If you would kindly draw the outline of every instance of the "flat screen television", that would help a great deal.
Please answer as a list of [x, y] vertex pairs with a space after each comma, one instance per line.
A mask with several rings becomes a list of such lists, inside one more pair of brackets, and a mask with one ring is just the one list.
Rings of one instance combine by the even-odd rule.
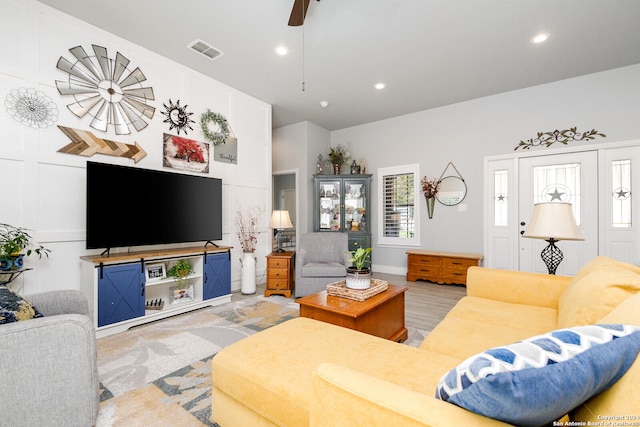
[[222, 183], [221, 179], [92, 162], [87, 162], [86, 181], [86, 249], [93, 249], [135, 246], [203, 241], [208, 242], [222, 239]]

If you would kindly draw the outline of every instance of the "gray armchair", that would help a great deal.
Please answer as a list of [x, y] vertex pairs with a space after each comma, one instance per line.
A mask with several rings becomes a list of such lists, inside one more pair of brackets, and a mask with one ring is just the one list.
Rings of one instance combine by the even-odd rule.
[[86, 427], [95, 425], [99, 407], [99, 382], [96, 357], [96, 344], [94, 327], [89, 317], [87, 300], [80, 291], [67, 290], [48, 292], [26, 296], [45, 317], [0, 325], [0, 404], [1, 424], [9, 426], [71, 426]]
[[348, 250], [348, 237], [347, 233], [331, 232], [318, 232], [301, 234], [296, 256], [295, 269], [296, 274], [295, 291], [295, 297], [305, 296], [325, 290], [328, 284], [345, 279], [346, 275], [346, 268], [349, 264], [350, 254]]

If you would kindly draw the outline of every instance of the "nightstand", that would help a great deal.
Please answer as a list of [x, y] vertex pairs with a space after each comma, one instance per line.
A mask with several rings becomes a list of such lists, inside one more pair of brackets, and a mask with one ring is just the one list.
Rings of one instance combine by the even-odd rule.
[[295, 252], [291, 251], [273, 252], [266, 256], [267, 281], [266, 282], [265, 296], [267, 297], [273, 294], [281, 294], [287, 297], [291, 297], [294, 284], [294, 266]]

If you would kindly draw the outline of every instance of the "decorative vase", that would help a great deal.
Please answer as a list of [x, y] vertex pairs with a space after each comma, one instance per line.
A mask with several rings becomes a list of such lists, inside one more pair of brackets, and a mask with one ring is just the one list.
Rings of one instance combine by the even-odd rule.
[[346, 284], [347, 288], [354, 289], [369, 289], [371, 282], [371, 276], [369, 267], [362, 270], [358, 270], [354, 267], [348, 267], [346, 275]]
[[341, 165], [338, 163], [334, 163], [333, 166], [333, 170], [336, 175], [340, 174]]
[[435, 197], [426, 197], [425, 195], [426, 199], [428, 213], [428, 217], [431, 219], [433, 216], [434, 209], [435, 203]]
[[243, 256], [240, 260], [242, 268], [241, 285], [241, 293], [246, 295], [256, 293], [256, 259], [253, 252], [244, 252]]

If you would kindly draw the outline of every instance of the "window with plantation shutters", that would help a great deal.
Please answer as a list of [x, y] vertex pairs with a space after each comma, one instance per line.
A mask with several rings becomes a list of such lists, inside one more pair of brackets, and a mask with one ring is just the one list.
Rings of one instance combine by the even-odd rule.
[[418, 222], [414, 219], [419, 218], [418, 209], [420, 205], [415, 203], [420, 187], [418, 182], [419, 178], [418, 165], [410, 165], [378, 169], [379, 212], [378, 231], [379, 243], [384, 244], [413, 245], [419, 244], [419, 237]]

